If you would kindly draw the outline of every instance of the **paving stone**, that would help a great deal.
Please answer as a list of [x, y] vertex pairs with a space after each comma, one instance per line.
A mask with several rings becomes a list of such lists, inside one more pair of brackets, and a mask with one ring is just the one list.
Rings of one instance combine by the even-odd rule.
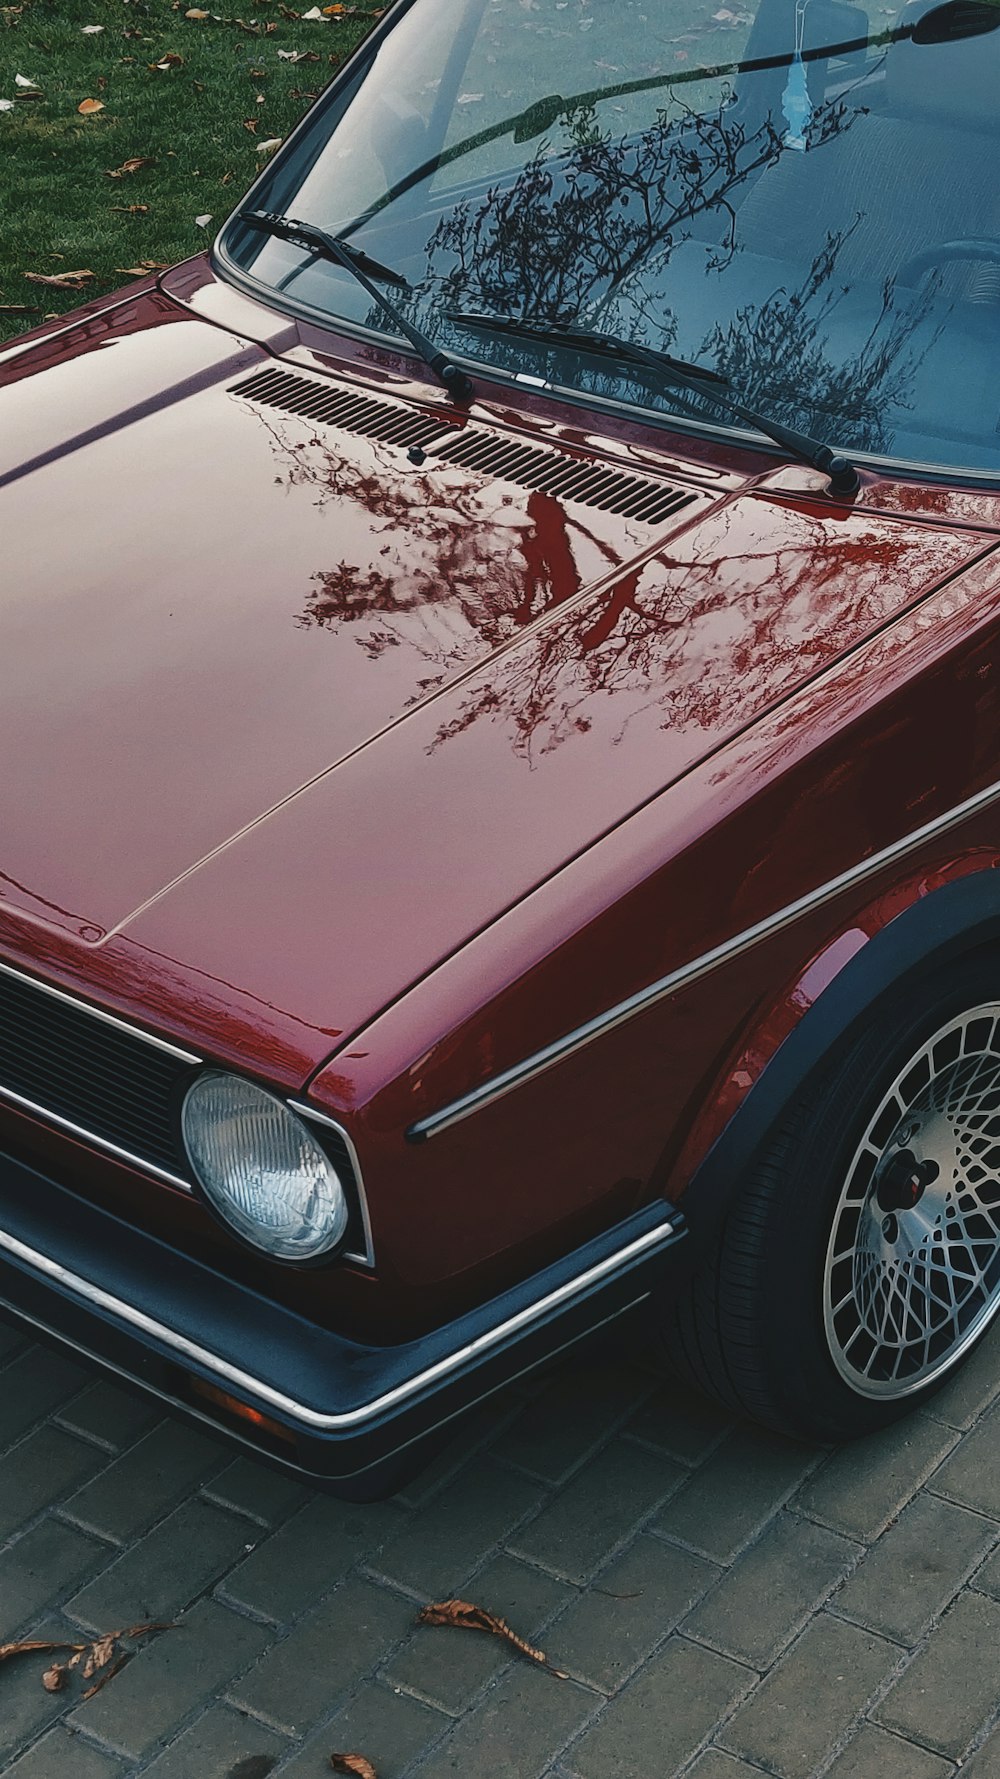
[[439, 1736], [451, 1720], [430, 1707], [376, 1683], [368, 1683], [328, 1722], [307, 1740], [298, 1754], [281, 1770], [281, 1779], [315, 1779], [325, 1771], [329, 1773], [329, 1756], [332, 1751], [362, 1751], [380, 1774], [398, 1774]]
[[636, 1665], [649, 1654], [720, 1575], [718, 1568], [696, 1555], [647, 1536], [640, 1536], [621, 1557], [600, 1573], [596, 1581], [563, 1612], [546, 1636], [552, 1662], [607, 1693], [617, 1689]]
[[15, 1635], [20, 1625], [68, 1592], [86, 1576], [105, 1563], [109, 1554], [105, 1546], [55, 1519], [47, 1518], [32, 1528], [0, 1554], [0, 1601], [2, 1605], [4, 1637]]
[[901, 1424], [844, 1446], [827, 1458], [796, 1495], [796, 1508], [866, 1543], [878, 1535], [914, 1492], [929, 1477], [956, 1441], [954, 1432], [916, 1416]]
[[671, 1500], [655, 1522], [655, 1529], [695, 1547], [713, 1560], [725, 1564], [775, 1514], [797, 1483], [816, 1462], [816, 1451], [755, 1428], [737, 1426]]
[[404, 1530], [385, 1547], [377, 1563], [381, 1572], [430, 1599], [454, 1596], [462, 1580], [504, 1536], [540, 1502], [540, 1486], [485, 1459], [479, 1459], [462, 1471], [449, 1486], [410, 1516]]
[[513, 1549], [570, 1580], [583, 1580], [622, 1543], [686, 1473], [674, 1461], [620, 1439], [597, 1454], [529, 1525], [522, 1527], [511, 1540]]
[[962, 1779], [1000, 1779], [1000, 1728], [995, 1728], [986, 1739], [980, 1748], [961, 1768]]
[[0, 1448], [10, 1444], [82, 1387], [88, 1381], [87, 1372], [60, 1354], [32, 1344], [5, 1367], [0, 1395]]
[[849, 1569], [858, 1556], [858, 1546], [831, 1531], [783, 1511], [756, 1543], [745, 1551], [721, 1581], [685, 1621], [686, 1633], [760, 1669], [768, 1667], [780, 1650]]
[[677, 1636], [604, 1708], [596, 1722], [566, 1754], [564, 1764], [584, 1779], [637, 1779], [637, 1775], [672, 1775], [696, 1750], [755, 1677], [747, 1668]]
[[932, 1492], [942, 1494], [987, 1515], [1000, 1519], [1000, 1404], [988, 1413], [973, 1430], [965, 1435], [955, 1449], [936, 1472], [930, 1484]]
[[108, 1466], [94, 1483], [83, 1488], [67, 1503], [68, 1515], [119, 1543], [131, 1540], [189, 1495], [193, 1487], [222, 1468], [227, 1454], [217, 1441], [175, 1421], [167, 1419]]
[[210, 1779], [266, 1779], [289, 1748], [287, 1740], [272, 1730], [224, 1706], [214, 1705], [143, 1770], [143, 1779]]
[[886, 1727], [956, 1759], [996, 1708], [997, 1691], [995, 1665], [983, 1655], [996, 1649], [1000, 1635], [1000, 1603], [970, 1591], [960, 1596], [931, 1634], [928, 1641], [873, 1714]]
[[106, 1465], [108, 1457], [82, 1441], [49, 1425], [43, 1424], [0, 1458], [0, 1539], [6, 1538], [19, 1526], [74, 1489], [82, 1481]]
[[50, 1730], [23, 1755], [5, 1770], [5, 1779], [118, 1779], [122, 1772], [121, 1764], [106, 1753], [91, 1746], [70, 1730], [60, 1725]]
[[470, 1712], [416, 1770], [419, 1779], [538, 1779], [561, 1748], [595, 1709], [599, 1698], [571, 1681], [560, 1681], [542, 1671], [523, 1664], [508, 1673], [471, 1714]]
[[356, 1504], [314, 1495], [306, 1506], [273, 1535], [264, 1537], [250, 1556], [225, 1579], [224, 1594], [281, 1623], [292, 1620], [331, 1589], [358, 1560], [373, 1555], [407, 1520], [392, 1503]]
[[897, 1523], [889, 1527], [836, 1596], [836, 1610], [908, 1645], [916, 1643], [930, 1621], [943, 1610], [975, 1565], [1000, 1534], [1000, 1525], [934, 1496], [921, 1492], [902, 1512]]
[[217, 1579], [245, 1548], [254, 1531], [246, 1521], [208, 1503], [195, 1500], [187, 1503], [135, 1544], [73, 1598], [69, 1609], [82, 1623], [98, 1629], [150, 1620], [163, 1621], [184, 1608]]
[[140, 1395], [102, 1378], [76, 1396], [57, 1414], [58, 1421], [117, 1451], [124, 1449], [133, 1444], [163, 1418], [163, 1409]]
[[313, 1497], [310, 1488], [292, 1476], [248, 1458], [240, 1457], [207, 1484], [204, 1492], [213, 1498], [272, 1527], [281, 1525]]
[[[189, 1717], [194, 1703], [208, 1700], [236, 1674], [255, 1660], [272, 1641], [268, 1629], [241, 1617], [211, 1600], [199, 1602], [173, 1630], [164, 1632], [139, 1651], [111, 1684], [73, 1710], [70, 1722], [136, 1759], [151, 1752]], [[190, 1779], [203, 1779], [200, 1770]]]
[[[416, 1692], [446, 1710], [458, 1713], [491, 1676], [515, 1656], [510, 1645], [493, 1636], [463, 1632], [446, 1627], [417, 1627], [404, 1645], [393, 1655], [386, 1670], [386, 1679]], [[477, 1574], [470, 1590], [476, 1601], [506, 1621], [520, 1635], [534, 1642], [541, 1626], [573, 1592], [566, 1585], [502, 1552]], [[561, 1647], [556, 1666], [564, 1667]]]
[[413, 1624], [413, 1604], [359, 1577], [350, 1577], [296, 1625], [295, 1629], [232, 1689], [231, 1700], [294, 1735], [304, 1733], [336, 1706], [340, 1696], [348, 1692], [378, 1664]]
[[914, 1744], [884, 1732], [873, 1725], [865, 1724], [829, 1769], [825, 1779], [947, 1779], [956, 1771], [952, 1763]]
[[539, 1395], [524, 1408], [494, 1447], [496, 1454], [556, 1484], [565, 1479], [593, 1450], [606, 1443], [643, 1397], [651, 1394], [652, 1380], [632, 1366], [606, 1363], [568, 1366], [559, 1370]]
[[687, 1770], [685, 1779], [761, 1779], [761, 1769], [756, 1766], [752, 1767], [734, 1757], [714, 1748], [708, 1748]]
[[994, 1325], [969, 1359], [965, 1361], [954, 1378], [933, 1396], [923, 1413], [962, 1430], [971, 1427], [1000, 1391], [1000, 1326]]
[[821, 1612], [724, 1727], [715, 1740], [744, 1759], [788, 1779], [809, 1779], [825, 1756], [855, 1720], [901, 1657], [901, 1649], [875, 1635]]
[[629, 1434], [655, 1446], [686, 1466], [698, 1465], [734, 1426], [734, 1418], [721, 1407], [699, 1392], [671, 1379], [661, 1386], [640, 1408], [627, 1424], [626, 1430]]

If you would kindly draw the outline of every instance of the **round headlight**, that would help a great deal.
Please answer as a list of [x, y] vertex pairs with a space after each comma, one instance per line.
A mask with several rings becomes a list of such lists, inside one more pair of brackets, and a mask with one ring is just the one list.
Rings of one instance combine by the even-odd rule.
[[346, 1233], [349, 1215], [345, 1193], [333, 1165], [304, 1123], [279, 1098], [238, 1076], [212, 1072], [201, 1075], [188, 1090], [182, 1109], [182, 1131], [187, 1153], [200, 1184], [214, 1209], [243, 1239], [276, 1258], [290, 1261], [315, 1259], [336, 1247]]

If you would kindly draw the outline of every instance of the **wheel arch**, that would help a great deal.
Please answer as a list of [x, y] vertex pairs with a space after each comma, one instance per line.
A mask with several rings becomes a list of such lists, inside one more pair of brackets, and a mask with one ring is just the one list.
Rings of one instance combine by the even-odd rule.
[[663, 1190], [683, 1203], [694, 1246], [701, 1250], [717, 1233], [742, 1180], [774, 1135], [791, 1101], [817, 1078], [834, 1048], [851, 1040], [882, 995], [911, 981], [920, 971], [936, 969], [1000, 940], [1000, 854], [984, 849], [915, 874], [845, 922], [745, 1030], [687, 1137]]

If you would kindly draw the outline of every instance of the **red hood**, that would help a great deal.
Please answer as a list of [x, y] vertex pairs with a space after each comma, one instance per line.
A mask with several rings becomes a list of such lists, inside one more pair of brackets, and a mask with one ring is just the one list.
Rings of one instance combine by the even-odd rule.
[[278, 1045], [273, 1065], [292, 1074], [314, 1064], [465, 939], [731, 735], [979, 553], [982, 539], [873, 515], [743, 493], [715, 500], [691, 486], [689, 503], [656, 528], [433, 458], [413, 465], [401, 447], [267, 408], [232, 392], [266, 355], [152, 295], [136, 306], [137, 324], [34, 347], [42, 371], [0, 392], [11, 478], [0, 490], [5, 586], [0, 610], [0, 751], [18, 766], [0, 785], [0, 939], [5, 949], [171, 1024], [175, 993], [187, 1031], [210, 1043], [224, 1006]]

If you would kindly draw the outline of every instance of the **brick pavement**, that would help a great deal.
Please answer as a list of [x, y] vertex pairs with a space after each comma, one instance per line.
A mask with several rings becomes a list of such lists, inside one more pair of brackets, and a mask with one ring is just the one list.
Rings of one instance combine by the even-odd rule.
[[[883, 1437], [834, 1453], [792, 1445], [730, 1420], [621, 1353], [570, 1365], [479, 1413], [435, 1464], [396, 1500], [367, 1507], [337, 1503], [239, 1456], [0, 1325], [0, 1641], [19, 1635], [73, 1635], [174, 1616], [180, 1627], [152, 1641], [92, 1700], [42, 1690], [39, 1662], [26, 1658], [0, 1666], [0, 1771], [12, 1779], [319, 1779], [334, 1747], [365, 1752], [385, 1779], [807, 1779], [947, 1779], [1000, 1779], [1000, 1400], [1000, 1335], [926, 1411]], [[413, 1625], [420, 1602], [456, 1593], [486, 1605], [543, 1646], [569, 1679], [538, 1671], [486, 1636]]]

